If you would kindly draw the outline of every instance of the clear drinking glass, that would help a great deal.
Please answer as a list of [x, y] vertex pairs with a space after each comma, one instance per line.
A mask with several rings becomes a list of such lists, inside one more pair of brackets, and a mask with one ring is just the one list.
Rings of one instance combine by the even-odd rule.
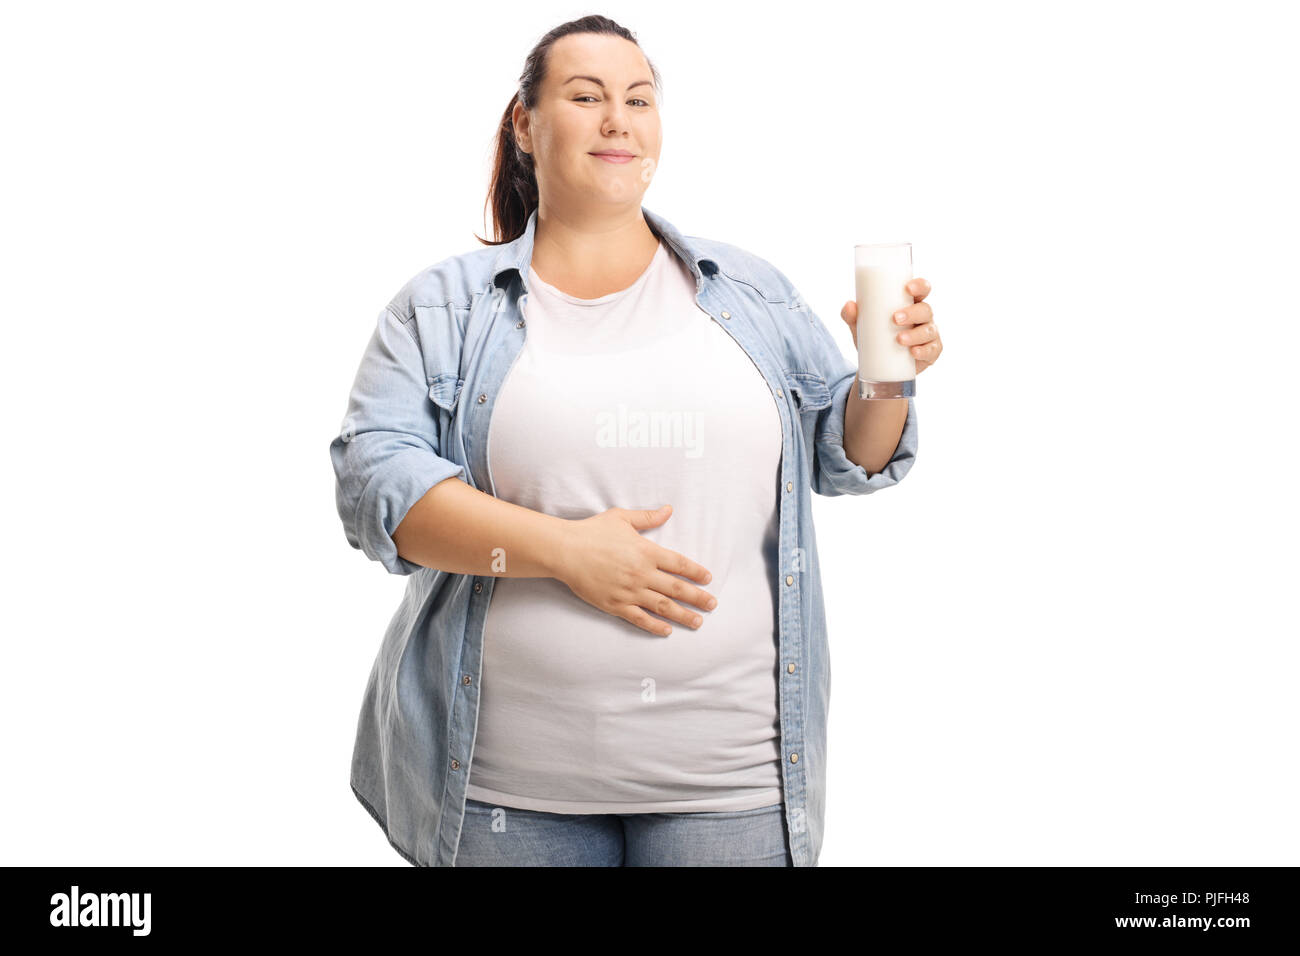
[[855, 270], [859, 383], [859, 397], [863, 399], [895, 399], [915, 396], [916, 363], [909, 346], [897, 342], [897, 335], [906, 328], [893, 321], [893, 313], [915, 303], [914, 297], [906, 291], [906, 285], [913, 277], [911, 243], [883, 243], [855, 245]]

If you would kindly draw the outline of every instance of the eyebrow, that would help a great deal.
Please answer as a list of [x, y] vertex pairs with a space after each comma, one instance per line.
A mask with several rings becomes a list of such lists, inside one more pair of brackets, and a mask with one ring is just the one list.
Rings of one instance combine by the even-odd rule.
[[[599, 78], [583, 75], [575, 75], [568, 78], [562, 85], [566, 85], [574, 80], [586, 80], [596, 84], [604, 90], [605, 85]], [[630, 84], [627, 89], [630, 90], [638, 86], [645, 85], [653, 85], [650, 80], [643, 79]]]

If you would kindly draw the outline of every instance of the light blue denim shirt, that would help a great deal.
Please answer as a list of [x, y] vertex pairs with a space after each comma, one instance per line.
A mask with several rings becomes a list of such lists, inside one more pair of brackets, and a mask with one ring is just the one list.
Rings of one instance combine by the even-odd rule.
[[[450, 573], [417, 565], [399, 556], [391, 535], [411, 506], [436, 484], [452, 476], [494, 495], [487, 459], [489, 426], [502, 384], [524, 345], [527, 330], [523, 316], [537, 215], [535, 210], [517, 240], [447, 258], [412, 277], [381, 312], [354, 381], [341, 431], [330, 444], [338, 510], [348, 542], [392, 573], [409, 576], [404, 597], [387, 627], [365, 690], [351, 765], [351, 788], [401, 855], [414, 865], [455, 866], [477, 724], [485, 622], [495, 577]], [[744, 349], [765, 380], [779, 412], [783, 434], [780, 473], [778, 589], [778, 703], [784, 815], [794, 866], [816, 866], [824, 830], [830, 658], [810, 495], [868, 494], [899, 482], [911, 468], [917, 451], [917, 421], [913, 397], [898, 447], [885, 469], [873, 476], [847, 458], [843, 445], [845, 408], [857, 371], [784, 274], [763, 259], [724, 242], [681, 235], [667, 220], [641, 207], [648, 225], [689, 268], [697, 283], [696, 303]]]

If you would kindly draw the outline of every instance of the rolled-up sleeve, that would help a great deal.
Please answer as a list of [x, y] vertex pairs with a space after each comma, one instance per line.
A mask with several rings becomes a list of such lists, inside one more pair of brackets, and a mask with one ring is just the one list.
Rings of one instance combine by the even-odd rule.
[[813, 314], [810, 323], [815, 340], [815, 354], [832, 396], [831, 404], [820, 412], [816, 422], [811, 481], [813, 492], [826, 496], [868, 494], [898, 483], [912, 467], [916, 456], [918, 436], [915, 397], [909, 397], [906, 421], [893, 456], [881, 471], [868, 476], [866, 468], [849, 460], [844, 448], [844, 431], [845, 413], [851, 390], [857, 387], [857, 366], [844, 355], [819, 317]]
[[413, 331], [388, 307], [380, 315], [357, 372], [340, 433], [330, 442], [330, 454], [336, 480], [336, 505], [348, 543], [395, 574], [409, 575], [422, 567], [399, 556], [392, 535], [412, 506], [434, 486], [450, 477], [465, 477], [465, 468], [440, 455], [437, 410], [430, 398], [421, 352]]

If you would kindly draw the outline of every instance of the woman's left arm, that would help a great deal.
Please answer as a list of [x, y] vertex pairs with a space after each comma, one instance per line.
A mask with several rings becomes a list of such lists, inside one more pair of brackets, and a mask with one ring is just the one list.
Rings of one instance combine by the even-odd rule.
[[[870, 476], [881, 471], [894, 456], [904, 429], [908, 412], [908, 399], [880, 400], [859, 398], [854, 387], [849, 393], [844, 420], [844, 451], [849, 460], [862, 466]], [[935, 362], [942, 351], [942, 344], [930, 304], [923, 301], [931, 290], [930, 282], [917, 277], [907, 284], [907, 290], [915, 299], [915, 303], [894, 314], [893, 320], [899, 329], [897, 336], [899, 342], [909, 346], [915, 360], [918, 375]], [[841, 318], [849, 325], [857, 353], [857, 307], [855, 301], [849, 300], [842, 309]]]

